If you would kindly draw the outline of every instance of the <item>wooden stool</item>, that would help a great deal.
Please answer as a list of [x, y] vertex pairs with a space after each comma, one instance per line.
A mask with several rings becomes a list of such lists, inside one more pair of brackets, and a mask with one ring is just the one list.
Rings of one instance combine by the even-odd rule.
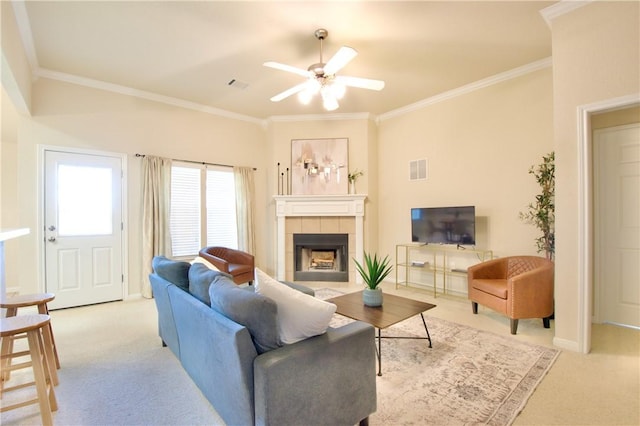
[[57, 410], [57, 403], [50, 372], [57, 370], [51, 364], [44, 350], [43, 333], [50, 321], [50, 316], [41, 314], [31, 314], [0, 319], [0, 336], [3, 340], [26, 333], [28, 344], [28, 351], [3, 354], [2, 359], [30, 355], [30, 361], [8, 366], [10, 370], [15, 370], [29, 367], [33, 368], [34, 382], [27, 383], [5, 388], [4, 382], [0, 380], [0, 390], [2, 394], [14, 390], [21, 389], [28, 386], [35, 385], [38, 398], [10, 405], [4, 405], [0, 408], [0, 412], [11, 410], [38, 403], [40, 408], [43, 425], [53, 425], [52, 412]]
[[[39, 314], [49, 315], [47, 303], [55, 299], [55, 294], [51, 293], [38, 293], [34, 294], [20, 295], [6, 298], [0, 301], [0, 308], [7, 308], [6, 317], [12, 317], [16, 316], [18, 312], [18, 308], [22, 308], [36, 306]], [[60, 369], [60, 363], [50, 320], [43, 332], [45, 345], [45, 349], [50, 360], [55, 363], [55, 369]], [[15, 338], [25, 337], [23, 336], [14, 336], [11, 338], [3, 339], [2, 346], [0, 350], [0, 354], [4, 355], [13, 351], [13, 343]], [[3, 380], [9, 380], [10, 369], [6, 368], [10, 365], [11, 359], [8, 358], [2, 361], [2, 366], [3, 372], [1, 376]], [[57, 373], [54, 368], [52, 375], [54, 384], [58, 385], [58, 378]]]

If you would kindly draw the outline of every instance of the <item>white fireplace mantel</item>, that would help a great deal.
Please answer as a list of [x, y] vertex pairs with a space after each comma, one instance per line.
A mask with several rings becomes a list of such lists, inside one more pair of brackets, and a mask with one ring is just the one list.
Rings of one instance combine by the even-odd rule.
[[[352, 195], [275, 195], [276, 213], [277, 254], [276, 275], [279, 280], [285, 280], [285, 218], [290, 217], [298, 217], [302, 216], [311, 217], [323, 217], [332, 216], [355, 217], [355, 258], [362, 264], [364, 249], [364, 202], [366, 198], [366, 194], [354, 194]], [[361, 277], [357, 274], [356, 283], [362, 283]]]

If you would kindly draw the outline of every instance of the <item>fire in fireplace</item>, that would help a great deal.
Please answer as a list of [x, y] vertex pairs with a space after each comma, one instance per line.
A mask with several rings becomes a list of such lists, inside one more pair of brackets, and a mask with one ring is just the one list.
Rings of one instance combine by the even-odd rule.
[[294, 281], [323, 281], [348, 282], [348, 234], [293, 234], [294, 254]]

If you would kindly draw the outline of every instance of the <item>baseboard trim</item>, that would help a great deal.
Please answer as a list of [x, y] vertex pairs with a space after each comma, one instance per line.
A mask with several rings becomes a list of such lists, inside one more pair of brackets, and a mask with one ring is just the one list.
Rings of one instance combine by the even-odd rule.
[[553, 345], [562, 349], [569, 350], [575, 352], [580, 352], [578, 342], [576, 341], [554, 337], [553, 340]]

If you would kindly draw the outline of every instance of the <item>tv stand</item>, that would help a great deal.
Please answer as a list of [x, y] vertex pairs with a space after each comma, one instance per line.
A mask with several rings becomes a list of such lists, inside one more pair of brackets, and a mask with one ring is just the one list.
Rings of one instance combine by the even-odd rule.
[[[446, 295], [452, 277], [467, 277], [467, 267], [484, 261], [493, 259], [493, 251], [470, 248], [459, 245], [440, 245], [413, 243], [396, 244], [396, 262], [395, 266], [396, 282], [396, 289], [402, 286], [418, 288], [433, 287], [433, 296], [437, 297], [438, 292]], [[466, 292], [466, 285], [464, 289], [456, 292]], [[441, 282], [441, 288], [438, 287]]]

